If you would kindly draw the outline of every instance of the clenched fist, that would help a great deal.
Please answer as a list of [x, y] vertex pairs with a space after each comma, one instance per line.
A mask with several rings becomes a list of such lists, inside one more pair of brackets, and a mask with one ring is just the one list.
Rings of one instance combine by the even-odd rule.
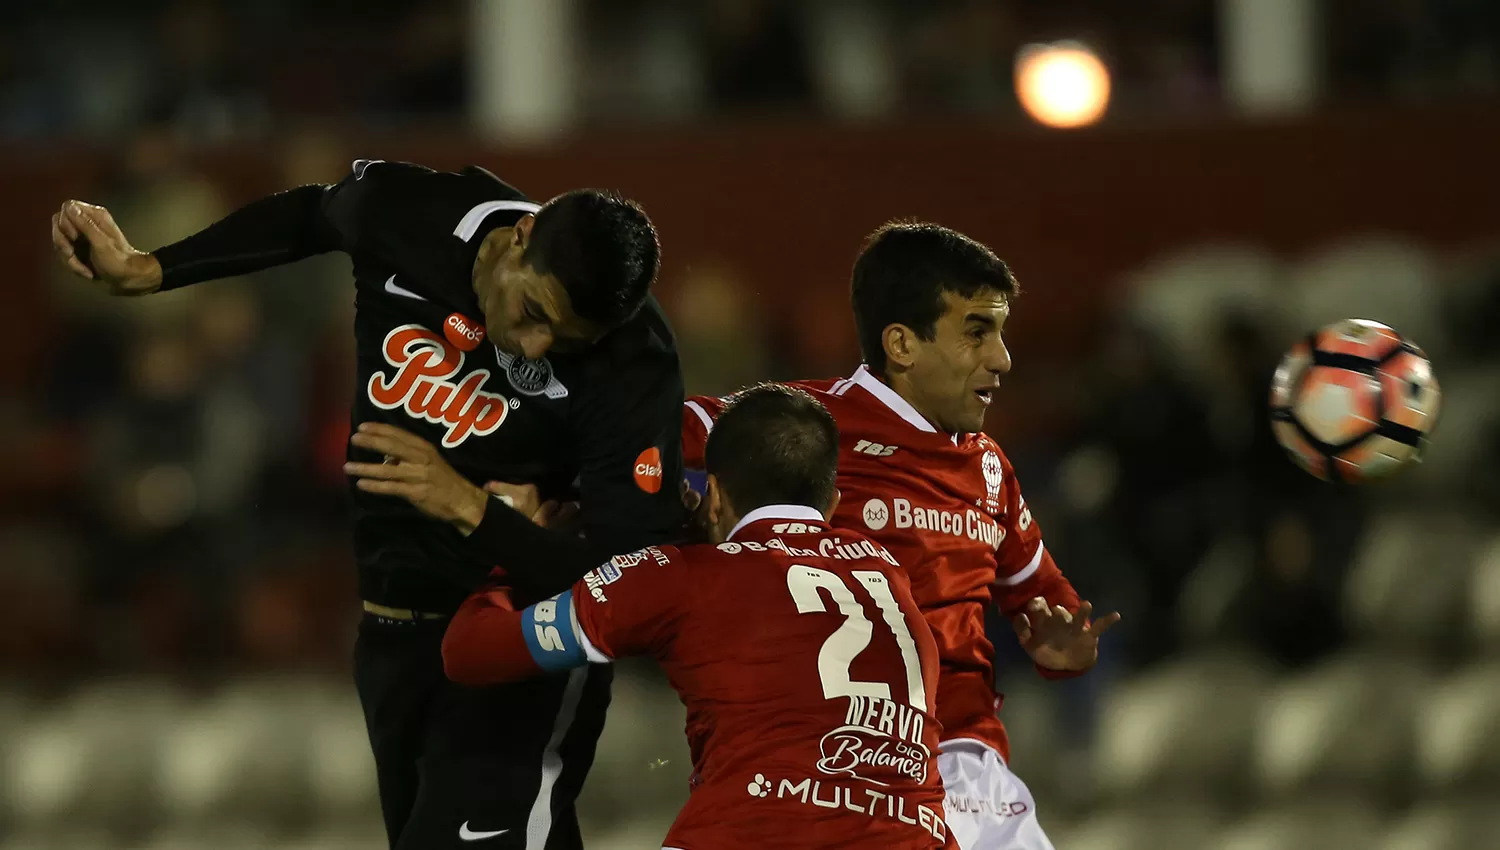
[[52, 238], [54, 250], [69, 269], [79, 276], [104, 283], [111, 295], [136, 296], [155, 292], [161, 287], [162, 269], [156, 257], [132, 247], [106, 208], [73, 200], [62, 204], [60, 211], [52, 216]]

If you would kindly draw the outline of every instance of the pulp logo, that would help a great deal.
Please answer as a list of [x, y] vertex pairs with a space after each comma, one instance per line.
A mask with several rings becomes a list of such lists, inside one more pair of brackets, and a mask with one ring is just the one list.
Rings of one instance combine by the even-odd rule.
[[473, 351], [484, 339], [486, 335], [485, 328], [459, 313], [454, 313], [449, 315], [443, 325], [444, 334], [448, 341], [463, 352]]
[[387, 334], [382, 346], [383, 357], [398, 370], [391, 378], [381, 371], [372, 375], [366, 388], [372, 403], [383, 410], [402, 408], [412, 417], [448, 427], [440, 443], [445, 447], [454, 448], [472, 435], [485, 436], [499, 428], [508, 411], [508, 400], [502, 395], [481, 391], [491, 374], [483, 368], [473, 371], [457, 384], [447, 380], [459, 374], [464, 362], [464, 354], [429, 330], [419, 325], [406, 325], [394, 329]]
[[651, 447], [641, 452], [636, 459], [633, 471], [635, 483], [644, 492], [654, 494], [660, 491], [662, 484], [663, 470], [659, 448]]

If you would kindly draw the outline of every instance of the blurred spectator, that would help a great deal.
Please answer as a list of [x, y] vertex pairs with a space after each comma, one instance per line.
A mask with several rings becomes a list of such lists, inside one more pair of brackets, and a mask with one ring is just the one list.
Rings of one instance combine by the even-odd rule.
[[721, 395], [764, 379], [767, 372], [766, 346], [761, 336], [763, 321], [746, 295], [741, 283], [729, 270], [710, 266], [697, 266], [692, 269], [678, 290], [671, 312], [687, 394]]
[[1363, 494], [1318, 481], [1291, 463], [1275, 439], [1266, 410], [1268, 386], [1281, 353], [1273, 346], [1261, 325], [1246, 315], [1235, 313], [1221, 317], [1216, 338], [1220, 393], [1215, 431], [1225, 464], [1217, 482], [1218, 532], [1250, 538], [1254, 555], [1253, 568], [1232, 616], [1235, 629], [1270, 657], [1292, 666], [1313, 661], [1340, 645], [1343, 634], [1337, 597], [1363, 527]]
[[170, 116], [174, 128], [196, 140], [216, 140], [259, 133], [267, 118], [260, 90], [250, 71], [255, 67], [242, 52], [251, 45], [234, 35], [231, 7], [209, 0], [179, 0], [165, 8], [157, 22], [158, 34], [150, 57], [156, 64], [151, 97], [156, 109]]
[[904, 59], [908, 109], [982, 113], [1017, 112], [1012, 73], [1016, 53], [1022, 42], [1016, 4], [988, 2], [984, 0], [952, 0], [940, 3], [915, 5], [909, 12], [907, 47]]
[[807, 53], [808, 44], [800, 14], [800, 5], [782, 0], [714, 0], [702, 7], [704, 34], [703, 44], [707, 57], [709, 91], [716, 108], [733, 110], [805, 109], [811, 106], [814, 89], [812, 73]]
[[468, 63], [466, 53], [466, 4], [457, 0], [433, 0], [415, 5], [409, 12], [399, 29], [401, 35], [384, 71], [391, 76], [387, 84], [371, 90], [372, 101], [368, 106], [369, 112], [413, 116], [459, 115], [468, 101]]
[[1135, 659], [1141, 662], [1154, 661], [1175, 649], [1177, 641], [1174, 613], [1183, 581], [1207, 550], [1211, 537], [1208, 491], [1217, 460], [1204, 404], [1176, 372], [1156, 340], [1142, 329], [1119, 325], [1103, 346], [1100, 377], [1086, 425], [1085, 446], [1095, 448], [1116, 486], [1103, 498], [1104, 516], [1140, 573], [1140, 611], [1134, 611]]

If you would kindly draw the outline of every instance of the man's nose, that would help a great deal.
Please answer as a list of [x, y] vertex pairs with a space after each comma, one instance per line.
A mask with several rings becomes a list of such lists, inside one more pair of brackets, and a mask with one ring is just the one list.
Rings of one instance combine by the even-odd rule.
[[542, 358], [550, 349], [554, 341], [554, 336], [549, 328], [543, 328], [539, 327], [522, 332], [518, 341], [525, 358], [534, 360]]

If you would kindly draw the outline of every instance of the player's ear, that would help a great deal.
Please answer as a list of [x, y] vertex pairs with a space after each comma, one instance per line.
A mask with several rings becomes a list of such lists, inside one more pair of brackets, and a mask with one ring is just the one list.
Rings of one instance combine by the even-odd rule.
[[835, 488], [826, 510], [823, 512], [825, 519], [831, 521], [836, 512], [841, 500], [841, 491]]
[[535, 214], [529, 213], [520, 218], [513, 227], [513, 246], [524, 250], [529, 243], [535, 221]]
[[882, 336], [882, 340], [888, 364], [903, 367], [909, 367], [914, 360], [916, 343], [918, 338], [914, 330], [906, 325], [895, 323], [886, 327]]
[[716, 476], [709, 474], [706, 479], [706, 490], [704, 498], [707, 519], [711, 527], [717, 527], [722, 516], [724, 508], [721, 487]]

